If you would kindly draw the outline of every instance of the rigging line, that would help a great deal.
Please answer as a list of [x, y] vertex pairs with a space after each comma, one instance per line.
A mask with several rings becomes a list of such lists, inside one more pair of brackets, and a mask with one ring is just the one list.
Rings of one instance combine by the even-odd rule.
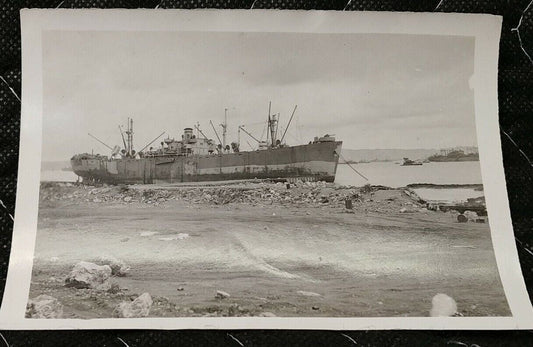
[[362, 174], [355, 169], [342, 155], [341, 153], [338, 153], [339, 156], [344, 162], [346, 164], [355, 172], [367, 181], [368, 181], [368, 178], [367, 178]]

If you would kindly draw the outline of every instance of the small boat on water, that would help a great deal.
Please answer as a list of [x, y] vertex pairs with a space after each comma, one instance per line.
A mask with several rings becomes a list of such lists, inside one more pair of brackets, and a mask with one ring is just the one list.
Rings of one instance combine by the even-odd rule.
[[418, 166], [423, 165], [423, 163], [419, 161], [415, 161], [411, 160], [408, 158], [403, 158], [403, 164], [402, 162], [401, 166]]

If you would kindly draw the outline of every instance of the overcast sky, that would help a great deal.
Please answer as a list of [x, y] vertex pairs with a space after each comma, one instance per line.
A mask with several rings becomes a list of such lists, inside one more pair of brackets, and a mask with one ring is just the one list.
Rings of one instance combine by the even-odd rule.
[[[137, 151], [163, 131], [175, 138], [180, 138], [184, 127], [192, 127], [198, 121], [207, 137], [216, 138], [208, 120], [216, 125], [223, 121], [224, 109], [228, 108], [228, 141], [237, 139], [237, 125], [243, 125], [257, 137], [261, 136], [268, 113], [268, 103], [272, 100], [272, 113], [281, 113], [280, 130], [286, 126], [294, 105], [298, 107], [286, 138], [288, 144], [308, 143], [315, 135], [333, 134], [350, 149], [397, 148], [435, 148], [476, 145], [473, 91], [469, 86], [474, 66], [474, 39], [466, 37], [364, 34], [223, 33], [179, 32], [54, 32], [43, 32], [43, 86], [44, 90], [43, 125], [43, 161], [67, 160], [75, 153], [92, 151], [108, 155], [109, 150], [89, 137], [88, 131], [112, 146], [122, 143], [117, 125], [126, 123], [127, 117], [134, 117], [135, 145]], [[249, 149], [246, 139], [254, 146], [253, 140], [241, 133], [241, 149]]]

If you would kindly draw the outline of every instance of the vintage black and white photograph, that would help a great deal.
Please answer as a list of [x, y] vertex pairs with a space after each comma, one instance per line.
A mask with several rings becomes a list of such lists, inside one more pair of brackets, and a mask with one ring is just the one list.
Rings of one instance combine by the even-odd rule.
[[476, 37], [472, 36], [401, 33], [279, 32], [264, 30], [42, 30], [42, 132], [37, 225], [25, 319], [69, 319], [179, 317], [445, 317], [510, 317], [511, 313], [495, 256], [491, 214], [487, 207], [478, 139], [479, 117], [475, 100]]

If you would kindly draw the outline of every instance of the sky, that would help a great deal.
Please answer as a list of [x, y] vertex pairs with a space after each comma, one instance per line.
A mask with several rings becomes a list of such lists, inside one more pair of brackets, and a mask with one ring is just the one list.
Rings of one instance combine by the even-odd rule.
[[[476, 145], [473, 90], [469, 87], [474, 67], [474, 37], [374, 34], [230, 33], [218, 32], [162, 32], [48, 31], [43, 33], [43, 161], [68, 160], [74, 153], [92, 152], [109, 155], [109, 150], [87, 135], [93, 134], [112, 147], [122, 143], [118, 126], [125, 125], [128, 117], [134, 118], [135, 149], [139, 150], [163, 131], [172, 138], [180, 139], [184, 128], [198, 124], [208, 137], [217, 139], [208, 121], [213, 120], [218, 132], [227, 108], [228, 142], [237, 140], [237, 126], [242, 125], [256, 137], [267, 137], [264, 130], [270, 101], [272, 114], [280, 113], [280, 132], [284, 130], [296, 104], [297, 110], [285, 138], [288, 145], [307, 143], [316, 136], [333, 133], [348, 149], [407, 148], [440, 148]], [[241, 150], [247, 150], [256, 145], [255, 141], [241, 132]]]

